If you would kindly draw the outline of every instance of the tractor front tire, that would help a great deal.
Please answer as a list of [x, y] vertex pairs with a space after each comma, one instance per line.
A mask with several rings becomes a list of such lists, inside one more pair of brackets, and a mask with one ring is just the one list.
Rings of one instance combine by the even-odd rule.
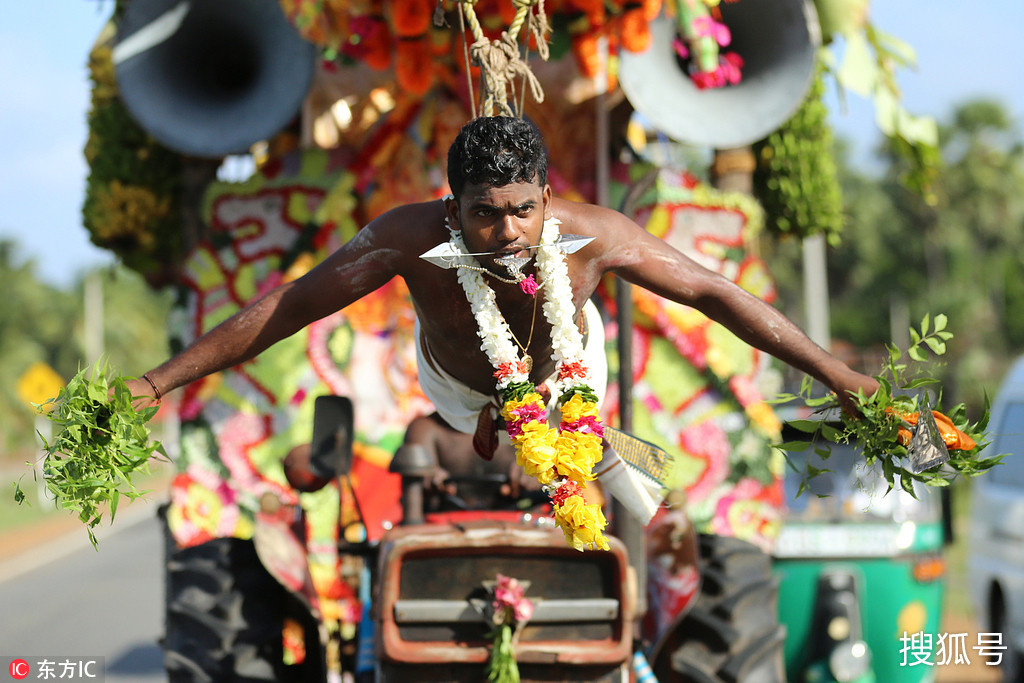
[[[166, 632], [163, 642], [165, 665], [170, 683], [217, 683], [224, 680], [239, 683], [320, 681], [326, 678], [321, 659], [317, 627], [314, 621], [294, 597], [271, 576], [260, 562], [252, 542], [233, 538], [218, 538], [200, 545], [173, 552], [166, 562]], [[286, 616], [298, 619], [305, 627], [308, 653], [303, 665], [285, 666], [283, 662], [282, 626]]]
[[772, 575], [770, 557], [752, 544], [733, 538], [709, 535], [699, 535], [701, 589], [695, 603], [674, 628], [668, 640], [663, 643], [654, 661], [654, 671], [660, 683], [786, 683], [783, 651], [785, 628], [779, 624], [777, 607], [778, 581]]

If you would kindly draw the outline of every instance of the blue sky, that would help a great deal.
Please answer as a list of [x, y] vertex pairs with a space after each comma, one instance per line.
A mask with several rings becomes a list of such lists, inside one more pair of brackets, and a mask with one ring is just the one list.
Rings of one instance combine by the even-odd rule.
[[[113, 260], [108, 252], [92, 247], [81, 224], [80, 211], [87, 169], [81, 151], [86, 138], [85, 116], [88, 107], [89, 91], [85, 63], [87, 52], [112, 9], [112, 0], [37, 0], [33, 2], [6, 2], [0, 27], [0, 128], [3, 132], [3, 162], [0, 166], [0, 237], [16, 239], [22, 257], [35, 260], [38, 274], [57, 285], [68, 285], [83, 269]], [[1024, 1], [998, 0], [975, 4], [963, 0], [874, 0], [871, 10], [875, 25], [909, 43], [918, 52], [919, 70], [901, 74], [905, 105], [913, 112], [945, 120], [954, 104], [976, 95], [1001, 99], [1020, 126], [1024, 120], [1024, 79], [1020, 70], [1024, 60]], [[879, 139], [869, 102], [850, 94], [845, 113], [834, 106], [832, 120], [837, 133], [853, 141], [856, 159], [865, 160]]]

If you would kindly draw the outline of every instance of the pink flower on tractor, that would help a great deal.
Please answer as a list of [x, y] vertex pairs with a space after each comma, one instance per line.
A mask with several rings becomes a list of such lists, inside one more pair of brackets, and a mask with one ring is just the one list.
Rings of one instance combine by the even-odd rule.
[[517, 579], [498, 573], [494, 592], [494, 599], [492, 604], [495, 611], [495, 619], [496, 623], [523, 622], [529, 620], [533, 613], [533, 603], [524, 596], [525, 589]]

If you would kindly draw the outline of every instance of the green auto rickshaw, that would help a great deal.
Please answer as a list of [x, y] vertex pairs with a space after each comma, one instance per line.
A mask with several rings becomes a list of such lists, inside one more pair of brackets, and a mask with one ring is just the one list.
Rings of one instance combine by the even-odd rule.
[[[864, 467], [862, 459], [852, 446], [832, 444], [832, 454], [825, 461], [813, 450], [787, 454], [794, 468], [787, 468], [785, 491], [789, 512], [773, 552], [775, 573], [779, 580], [779, 619], [787, 628], [785, 655], [788, 680], [794, 683], [842, 682], [869, 683], [915, 683], [934, 680], [945, 573], [944, 548], [949, 538], [948, 506], [941, 492], [922, 485], [915, 489], [915, 497], [897, 487], [887, 493], [887, 485], [880, 473]], [[807, 464], [826, 471], [808, 481], [806, 490], [796, 496]]]

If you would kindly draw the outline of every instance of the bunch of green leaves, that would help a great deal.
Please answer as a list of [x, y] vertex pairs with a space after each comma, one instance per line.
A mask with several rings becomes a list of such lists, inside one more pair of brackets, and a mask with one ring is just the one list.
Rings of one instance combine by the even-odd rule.
[[[841, 410], [837, 395], [812, 396], [813, 381], [807, 376], [797, 394], [783, 394], [775, 401], [779, 403], [801, 400], [818, 418], [793, 420], [786, 423], [803, 434], [804, 438], [793, 439], [778, 446], [785, 452], [798, 452], [812, 448], [825, 461], [831, 455], [831, 443], [851, 444], [860, 449], [867, 467], [880, 466], [890, 492], [897, 484], [914, 496], [914, 481], [937, 487], [948, 486], [956, 476], [976, 476], [1000, 462], [1003, 456], [981, 457], [981, 453], [989, 441], [986, 430], [989, 418], [989, 404], [987, 397], [981, 418], [971, 423], [962, 403], [945, 410], [941, 405], [941, 391], [927, 402], [932, 409], [945, 414], [956, 428], [974, 441], [974, 447], [969, 449], [950, 448], [948, 462], [917, 473], [909, 465], [907, 447], [898, 440], [901, 427], [907, 428], [904, 417], [919, 412], [926, 402], [921, 392], [940, 383], [928, 373], [927, 365], [933, 356], [942, 356], [953, 334], [946, 329], [947, 317], [940, 314], [933, 318], [925, 314], [919, 330], [910, 327], [911, 346], [904, 352], [892, 345], [887, 345], [888, 357], [876, 378], [880, 387], [869, 396], [860, 391], [852, 397], [860, 416], [851, 415]], [[828, 470], [806, 465], [798, 495], [805, 491], [808, 480]]]
[[[53, 424], [52, 441], [41, 436], [44, 444], [41, 469], [45, 487], [57, 508], [73, 511], [86, 526], [90, 540], [95, 548], [98, 542], [92, 528], [98, 525], [107, 510], [113, 522], [121, 497], [136, 499], [149, 493], [137, 489], [132, 482], [133, 476], [149, 473], [149, 460], [156, 452], [166, 460], [166, 452], [159, 442], [150, 442], [147, 424], [157, 411], [157, 405], [138, 409], [123, 377], [112, 376], [106, 363], [96, 363], [89, 377], [86, 369], [79, 370], [55, 398], [37, 406]], [[25, 494], [16, 481], [14, 499], [19, 503], [25, 502]]]

